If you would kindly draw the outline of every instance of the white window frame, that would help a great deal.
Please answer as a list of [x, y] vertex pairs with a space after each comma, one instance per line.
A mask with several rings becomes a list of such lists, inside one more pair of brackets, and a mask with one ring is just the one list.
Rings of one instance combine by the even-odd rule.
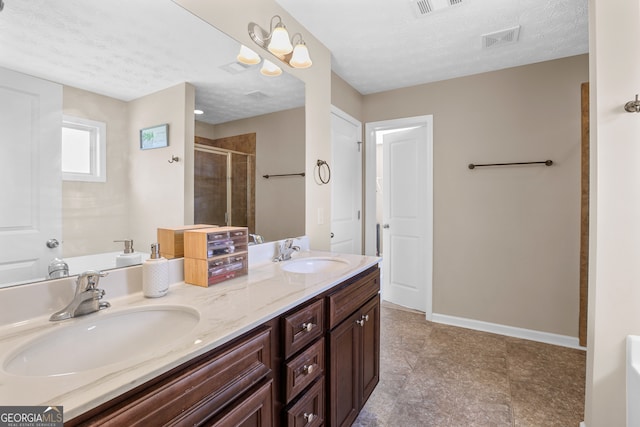
[[90, 160], [91, 164], [89, 173], [79, 173], [62, 171], [62, 179], [66, 181], [101, 182], [106, 182], [106, 123], [67, 115], [63, 115], [62, 128], [70, 128], [89, 131], [91, 136], [90, 147]]

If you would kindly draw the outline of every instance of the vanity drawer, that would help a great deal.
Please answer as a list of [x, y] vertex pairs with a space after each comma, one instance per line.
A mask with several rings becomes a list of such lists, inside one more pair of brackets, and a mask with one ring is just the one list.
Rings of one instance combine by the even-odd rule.
[[118, 399], [104, 404], [85, 415], [64, 424], [69, 426], [84, 425], [140, 426], [175, 424], [182, 425], [189, 424], [194, 425], [221, 411], [231, 402], [271, 373], [271, 329], [265, 327], [233, 344], [227, 348], [210, 356], [205, 356], [192, 364], [174, 371], [157, 382], [142, 386]]
[[324, 338], [321, 339], [286, 364], [285, 370], [286, 382], [286, 402], [289, 403], [302, 391], [314, 381], [323, 375], [325, 363], [325, 355]]
[[315, 427], [320, 426], [324, 423], [325, 412], [324, 395], [325, 397], [324, 384], [324, 378], [320, 378], [286, 413], [287, 419], [287, 427]]
[[323, 335], [324, 331], [324, 300], [319, 300], [283, 318], [285, 357], [287, 359], [302, 349], [317, 338]]
[[379, 270], [377, 270], [357, 280], [353, 283], [331, 294], [327, 298], [329, 307], [328, 311], [329, 323], [328, 329], [332, 329], [358, 309], [370, 299], [379, 293], [380, 289], [380, 281]]

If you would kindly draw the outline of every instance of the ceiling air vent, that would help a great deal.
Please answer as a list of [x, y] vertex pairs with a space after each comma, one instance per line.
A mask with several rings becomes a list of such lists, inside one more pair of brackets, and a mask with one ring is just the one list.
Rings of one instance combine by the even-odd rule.
[[434, 11], [456, 5], [461, 4], [463, 0], [417, 0], [413, 2], [414, 6], [414, 10], [417, 16], [424, 16]]
[[257, 100], [261, 100], [269, 97], [263, 92], [259, 90], [255, 90], [253, 91], [252, 91], [245, 93], [246, 96]]
[[248, 67], [249, 69], [249, 65], [246, 65], [239, 62], [231, 62], [233, 63], [226, 64], [219, 67], [221, 69], [231, 74], [238, 74], [244, 72]]
[[520, 26], [515, 26], [515, 27], [495, 32], [482, 35], [482, 45], [484, 49], [510, 44], [517, 42], [519, 37]]

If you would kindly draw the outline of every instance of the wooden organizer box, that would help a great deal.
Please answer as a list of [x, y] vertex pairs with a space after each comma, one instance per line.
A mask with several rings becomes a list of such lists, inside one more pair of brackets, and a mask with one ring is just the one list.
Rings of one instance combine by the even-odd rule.
[[157, 228], [157, 240], [160, 246], [160, 252], [161, 256], [168, 259], [179, 258], [184, 256], [184, 232], [188, 230], [217, 227], [213, 225], [197, 224], [195, 225], [189, 225], [167, 228]]
[[206, 287], [236, 277], [248, 274], [248, 229], [244, 227], [218, 227], [184, 231], [184, 261], [185, 283]]

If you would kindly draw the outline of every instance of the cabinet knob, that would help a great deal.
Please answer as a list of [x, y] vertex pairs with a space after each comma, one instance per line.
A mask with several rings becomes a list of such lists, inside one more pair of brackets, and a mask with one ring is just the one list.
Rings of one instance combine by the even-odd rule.
[[368, 322], [369, 318], [369, 316], [367, 315], [363, 315], [362, 318], [365, 322]]
[[306, 323], [303, 323], [302, 325], [302, 329], [307, 332], [310, 332], [316, 325], [310, 322]]
[[316, 415], [312, 413], [308, 414], [309, 413], [304, 413], [303, 416], [305, 420], [307, 423], [311, 423], [316, 417]]
[[356, 324], [362, 327], [363, 325], [364, 327], [365, 320], [361, 319], [360, 320], [356, 320]]
[[303, 367], [303, 371], [305, 375], [311, 374], [315, 369], [314, 366], [316, 366], [312, 364], [310, 365], [304, 365]]

